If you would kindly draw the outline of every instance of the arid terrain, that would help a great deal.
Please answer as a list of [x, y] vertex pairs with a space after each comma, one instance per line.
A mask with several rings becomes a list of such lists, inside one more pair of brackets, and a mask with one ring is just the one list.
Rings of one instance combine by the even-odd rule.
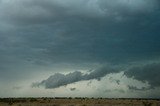
[[113, 99], [97, 98], [79, 98], [1, 98], [0, 101], [0, 106], [160, 106], [160, 100], [158, 99], [123, 99]]

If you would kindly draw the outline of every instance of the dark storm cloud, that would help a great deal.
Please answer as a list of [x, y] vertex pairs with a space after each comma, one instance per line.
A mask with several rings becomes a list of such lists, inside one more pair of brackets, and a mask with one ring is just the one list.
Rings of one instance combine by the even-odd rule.
[[[159, 75], [160, 71], [160, 63], [151, 63], [153, 64], [148, 64], [143, 66], [135, 67], [132, 68], [125, 72], [124, 74], [128, 77], [144, 82], [148, 82], [150, 86], [150, 88], [160, 87], [160, 82], [159, 77], [160, 79], [160, 73]], [[133, 86], [129, 86], [129, 89], [137, 89], [137, 90], [139, 89]], [[143, 87], [142, 89], [144, 89]]]
[[71, 91], [75, 91], [77, 89], [75, 88], [70, 88]]
[[120, 71], [119, 70], [107, 67], [104, 67], [93, 71], [88, 74], [84, 74], [78, 71], [73, 72], [65, 75], [63, 74], [57, 73], [51, 76], [47, 79], [42, 81], [39, 83], [37, 82], [32, 84], [32, 87], [38, 87], [42, 85], [45, 86], [46, 89], [56, 88], [67, 85], [73, 83], [78, 82], [84, 80], [90, 80], [95, 79], [100, 80], [100, 79], [108, 74], [112, 73], [116, 73]]
[[[33, 0], [1, 0], [0, 9], [0, 74], [3, 75], [1, 79], [9, 77], [12, 78], [16, 78], [22, 74], [31, 73], [36, 70], [42, 69], [42, 67], [54, 66], [54, 64], [58, 64], [65, 63], [70, 64], [71, 67], [78, 63], [80, 67], [84, 67], [84, 64], [88, 65], [96, 63], [100, 64], [109, 63], [113, 63], [120, 64], [124, 62], [131, 62], [146, 59], [151, 59], [159, 57], [160, 49], [160, 33], [159, 29], [160, 25], [159, 4], [159, 0], [137, 0], [139, 1], [131, 0], [78, 0]], [[92, 80], [95, 76], [93, 75], [89, 76]], [[95, 74], [99, 75], [99, 71]]]

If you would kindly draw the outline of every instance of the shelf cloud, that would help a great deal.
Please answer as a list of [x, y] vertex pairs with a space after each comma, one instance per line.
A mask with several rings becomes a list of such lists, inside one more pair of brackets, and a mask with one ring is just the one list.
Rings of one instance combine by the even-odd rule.
[[[148, 82], [150, 86], [151, 90], [152, 89], [156, 87], [160, 87], [160, 80], [159, 82], [160, 74], [159, 76], [160, 70], [160, 63], [149, 63], [151, 64], [146, 64], [148, 65], [134, 67], [125, 72], [124, 74], [128, 77], [144, 82]], [[128, 88], [136, 89], [135, 87], [131, 87], [131, 86]], [[144, 87], [143, 89], [145, 89]]]
[[86, 80], [90, 80], [95, 79], [100, 80], [100, 79], [108, 74], [113, 73], [115, 73], [120, 72], [118, 70], [111, 68], [104, 67], [93, 71], [88, 74], [84, 74], [81, 72], [77, 71], [64, 75], [65, 74], [56, 73], [48, 78], [49, 79], [44, 80], [40, 82], [32, 83], [32, 87], [38, 87], [42, 85], [43, 87], [44, 85], [46, 89], [56, 88], [70, 84], [77, 82]]

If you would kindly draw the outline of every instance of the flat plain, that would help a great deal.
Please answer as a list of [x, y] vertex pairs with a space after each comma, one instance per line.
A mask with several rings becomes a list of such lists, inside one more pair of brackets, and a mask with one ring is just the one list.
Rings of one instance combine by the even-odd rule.
[[0, 106], [160, 106], [160, 99], [133, 99], [121, 98], [117, 99], [111, 98], [1, 98], [0, 101]]

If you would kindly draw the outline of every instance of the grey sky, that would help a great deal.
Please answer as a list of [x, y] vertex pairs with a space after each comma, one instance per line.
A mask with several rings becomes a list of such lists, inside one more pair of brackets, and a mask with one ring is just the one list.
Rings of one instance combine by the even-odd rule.
[[[23, 81], [31, 85], [35, 82], [37, 83], [42, 81], [46, 81], [47, 78], [55, 76], [57, 72], [65, 77], [69, 73], [78, 72], [85, 75], [94, 73], [97, 75], [103, 75], [99, 78], [109, 75], [111, 73], [115, 73], [115, 71], [101, 73], [100, 69], [104, 67], [108, 68], [118, 69], [117, 73], [124, 72], [124, 75], [129, 79], [133, 79], [142, 82], [155, 89], [159, 89], [160, 84], [158, 80], [159, 76], [158, 75], [160, 71], [159, 67], [160, 49], [160, 29], [159, 31], [160, 23], [160, 4], [159, 0], [92, 0], [0, 0], [0, 88], [5, 89], [9, 83], [12, 89], [15, 83], [17, 83], [21, 86]], [[87, 81], [96, 79], [96, 77], [88, 78]], [[130, 86], [139, 88], [140, 87], [136, 84]], [[81, 80], [71, 81], [72, 82], [81, 82]], [[37, 93], [30, 96], [38, 96]], [[96, 96], [91, 94], [85, 96]], [[3, 94], [3, 96], [10, 96], [7, 94]], [[78, 89], [78, 87], [69, 87]], [[70, 96], [65, 94], [61, 96]], [[155, 78], [151, 78], [154, 74]], [[32, 87], [29, 89], [37, 89]], [[99, 95], [104, 91], [100, 91]], [[114, 93], [110, 95], [113, 97]], [[100, 84], [103, 81], [99, 81]], [[77, 95], [81, 95], [78, 92]], [[18, 95], [13, 95], [14, 96], [20, 96]], [[73, 93], [77, 91], [76, 89]], [[6, 84], [6, 86], [2, 85]]]

